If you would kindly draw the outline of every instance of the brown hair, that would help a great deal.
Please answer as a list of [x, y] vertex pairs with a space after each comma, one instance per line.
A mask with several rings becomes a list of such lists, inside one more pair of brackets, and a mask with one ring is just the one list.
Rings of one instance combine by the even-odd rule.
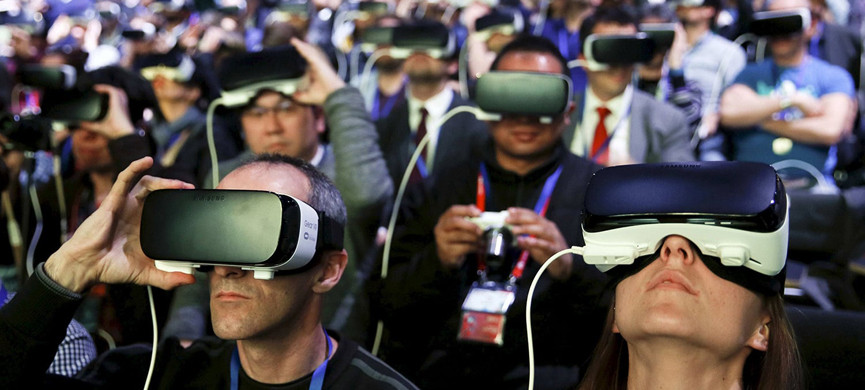
[[[784, 309], [783, 299], [779, 293], [764, 299], [770, 318], [769, 346], [767, 352], [753, 351], [746, 360], [742, 374], [743, 389], [762, 390], [799, 390], [805, 388], [802, 367], [802, 362], [791, 325]], [[628, 365], [628, 353], [627, 344], [621, 335], [612, 331], [614, 316], [615, 299], [613, 299], [605, 324], [603, 333], [596, 348], [591, 362], [579, 387], [580, 390], [615, 390], [627, 388]]]

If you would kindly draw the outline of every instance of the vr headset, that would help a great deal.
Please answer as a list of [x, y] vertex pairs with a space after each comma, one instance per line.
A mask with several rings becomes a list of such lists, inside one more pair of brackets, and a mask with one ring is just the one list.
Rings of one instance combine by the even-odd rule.
[[583, 257], [587, 264], [596, 265], [599, 270], [625, 277], [649, 264], [667, 236], [679, 234], [694, 243], [704, 258], [718, 258], [703, 262], [719, 276], [757, 291], [778, 292], [783, 284], [789, 229], [788, 202], [784, 186], [772, 167], [764, 164], [747, 162], [698, 162], [673, 164], [642, 164], [611, 167], [600, 170], [592, 178], [587, 189], [582, 225], [585, 244]]
[[479, 18], [475, 22], [475, 30], [482, 40], [486, 41], [495, 33], [506, 35], [512, 35], [522, 33], [525, 27], [525, 22], [521, 13], [513, 11], [506, 11], [498, 9], [494, 9], [490, 13]]
[[158, 75], [177, 82], [187, 82], [192, 79], [196, 70], [195, 64], [189, 56], [179, 53], [168, 53], [148, 56], [144, 57], [136, 64], [140, 69], [141, 76], [150, 81], [154, 80]]
[[408, 57], [415, 52], [422, 52], [434, 58], [440, 59], [452, 56], [456, 50], [456, 39], [450, 31], [444, 24], [435, 22], [422, 22], [417, 24], [403, 25], [395, 27], [393, 33], [393, 47], [388, 49], [391, 57], [398, 59], [403, 59]]
[[675, 38], [675, 31], [676, 23], [644, 23], [639, 25], [639, 29], [643, 32], [653, 41], [656, 51], [664, 51], [670, 48]]
[[490, 120], [501, 120], [502, 114], [526, 115], [540, 117], [542, 123], [551, 123], [554, 118], [559, 116], [566, 111], [571, 101], [571, 80], [563, 75], [559, 74], [526, 72], [500, 71], [491, 71], [482, 75], [478, 80], [476, 86], [476, 102], [479, 108], [484, 112], [483, 119]]
[[753, 14], [753, 19], [750, 25], [752, 33], [759, 36], [782, 36], [801, 33], [810, 27], [811, 21], [810, 11], [806, 8], [798, 8], [800, 9], [788, 10], [758, 12]]
[[22, 84], [43, 89], [43, 93], [40, 102], [40, 117], [62, 122], [98, 121], [104, 118], [107, 113], [109, 99], [108, 95], [93, 91], [91, 87], [92, 83], [86, 75], [78, 75], [74, 68], [67, 65], [55, 66], [26, 65], [19, 72]]
[[237, 107], [247, 104], [261, 89], [270, 89], [286, 95], [291, 95], [298, 89], [304, 80], [307, 64], [305, 60], [292, 46], [279, 46], [281, 47], [268, 48], [258, 52], [249, 52], [231, 56], [223, 60], [218, 75], [222, 89], [221, 94], [221, 104], [228, 107]]
[[596, 71], [607, 70], [609, 66], [626, 65], [647, 62], [652, 59], [655, 51], [654, 41], [646, 33], [642, 32], [631, 35], [589, 35], [586, 39], [583, 51], [586, 67], [590, 70]]
[[378, 48], [392, 45], [395, 27], [371, 27], [366, 29], [365, 29], [361, 35], [360, 49], [367, 54], [374, 52]]
[[191, 273], [193, 269], [203, 266], [230, 266], [252, 271], [255, 279], [271, 280], [276, 272], [287, 271], [300, 272], [310, 265], [317, 251], [343, 248], [343, 225], [294, 197], [264, 191], [228, 190], [158, 190], [146, 197], [142, 213], [140, 236], [143, 253], [155, 261], [156, 267], [162, 271]]
[[157, 29], [153, 24], [149, 23], [143, 23], [140, 28], [129, 28], [122, 30], [121, 35], [125, 38], [134, 41], [143, 41], [150, 40], [156, 35]]

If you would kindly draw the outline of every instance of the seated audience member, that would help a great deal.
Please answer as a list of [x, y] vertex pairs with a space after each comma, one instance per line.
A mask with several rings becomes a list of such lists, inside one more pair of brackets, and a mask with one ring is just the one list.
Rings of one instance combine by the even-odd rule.
[[[454, 53], [447, 53], [448, 57], [432, 56], [431, 52], [420, 48], [410, 47], [412, 52], [404, 61], [403, 70], [408, 77], [406, 101], [395, 106], [388, 116], [379, 118], [376, 124], [380, 143], [393, 183], [398, 186], [408, 165], [411, 155], [424, 135], [429, 133], [431, 138], [412, 176], [412, 182], [419, 182], [422, 178], [434, 173], [438, 167], [449, 166], [451, 162], [460, 160], [457, 152], [466, 150], [463, 146], [474, 141], [476, 137], [485, 133], [484, 123], [469, 115], [457, 115], [437, 127], [438, 121], [449, 111], [460, 106], [473, 105], [447, 86], [449, 75], [455, 72]], [[418, 22], [405, 28], [423, 31], [433, 37], [439, 37], [443, 34], [451, 34], [441, 23], [425, 22]]]
[[[395, 230], [387, 277], [382, 280], [380, 292], [370, 300], [378, 304], [387, 332], [381, 347], [383, 359], [426, 389], [452, 388], [455, 382], [466, 388], [522, 388], [527, 380], [526, 334], [522, 325], [529, 284], [541, 265], [555, 252], [580, 243], [578, 220], [586, 184], [597, 166], [568, 152], [560, 139], [574, 105], [570, 102], [547, 123], [538, 116], [505, 114], [498, 120], [489, 122], [489, 139], [449, 169], [437, 171], [406, 199]], [[599, 294], [605, 281], [600, 272], [569, 256], [553, 265], [538, 286], [533, 302], [540, 308], [536, 319], [548, 326], [549, 333], [537, 336], [540, 375], [554, 389], [576, 385], [580, 366], [587, 357], [601, 324]], [[523, 35], [504, 47], [490, 71], [527, 72], [568, 78], [568, 66], [556, 47], [544, 38]], [[483, 320], [460, 310], [469, 295], [482, 293], [474, 285], [493, 281], [492, 289], [514, 299], [510, 309]], [[508, 212], [505, 221], [510, 227], [501, 256], [484, 255], [485, 230], [468, 219], [480, 217], [483, 211]], [[473, 325], [480, 320], [495, 331], [481, 335]]]
[[[635, 65], [625, 65], [605, 65], [603, 70], [586, 69], [588, 84], [585, 90], [576, 90], [575, 99], [577, 106], [573, 119], [574, 125], [573, 130], [565, 132], [564, 139], [572, 152], [606, 166], [649, 162], [694, 161], [694, 150], [690, 143], [689, 129], [684, 114], [673, 105], [655, 100], [652, 96], [631, 86]], [[637, 34], [637, 19], [624, 7], [599, 7], [595, 13], [584, 20], [581, 26], [581, 37], [583, 44], [589, 35]], [[585, 60], [585, 55], [581, 54], [581, 59]]]
[[[254, 279], [253, 272], [230, 266], [214, 266], [208, 273], [211, 289], [212, 320], [215, 333], [222, 339], [203, 339], [184, 349], [175, 337], [158, 345], [152, 378], [154, 388], [254, 388], [292, 386], [307, 388], [316, 382], [323, 388], [373, 389], [380, 388], [414, 389], [413, 385], [389, 367], [336, 332], [323, 330], [320, 315], [323, 296], [339, 282], [347, 261], [345, 250], [320, 248], [309, 267], [268, 280]], [[74, 236], [42, 265], [15, 298], [0, 310], [0, 338], [4, 374], [0, 379], [3, 388], [18, 388], [27, 383], [60, 386], [70, 386], [69, 380], [43, 374], [83, 293], [97, 283], [135, 283], [168, 289], [193, 282], [193, 275], [160, 271], [141, 251], [139, 232], [143, 201], [149, 192], [161, 189], [189, 189], [191, 185], [178, 181], [145, 176], [131, 189], [136, 180], [153, 162], [142, 158], [123, 171], [102, 205], [79, 229]], [[338, 191], [326, 177], [309, 164], [287, 157], [265, 155], [235, 170], [220, 183], [219, 189], [270, 191], [295, 197], [340, 223], [345, 223], [346, 213]], [[136, 383], [145, 383], [151, 350], [141, 345], [111, 350], [79, 375], [76, 385], [126, 389]]]
[[[294, 38], [291, 42], [307, 63], [307, 75], [311, 84], [289, 97], [272, 89], [260, 89], [252, 100], [241, 109], [240, 118], [247, 150], [236, 157], [219, 164], [219, 173], [223, 177], [245, 161], [256, 155], [272, 153], [299, 158], [311, 163], [333, 180], [344, 196], [350, 222], [346, 227], [347, 250], [355, 261], [347, 266], [348, 277], [326, 299], [322, 316], [324, 322], [340, 330], [348, 317], [354, 290], [360, 282], [355, 279], [362, 260], [372, 248], [373, 240], [381, 218], [381, 211], [392, 195], [392, 187], [383, 156], [378, 146], [375, 128], [364, 106], [362, 96], [356, 88], [347, 86], [337, 75], [324, 55], [313, 46]], [[206, 285], [202, 282], [192, 287], [183, 287], [177, 291], [179, 303], [173, 307], [172, 312], [185, 312], [183, 321], [197, 322], [193, 330], [196, 339], [205, 331], [206, 303], [194, 298]], [[321, 138], [327, 122], [329, 143], [324, 142]], [[193, 298], [183, 297], [189, 293]], [[180, 325], [169, 322], [172, 327]], [[189, 308], [199, 313], [194, 315]]]
[[[563, 57], [570, 61], [577, 59], [582, 50], [581, 45], [584, 40], [581, 34], [581, 26], [584, 20], [591, 15], [595, 8], [603, 1], [591, 0], [566, 0], [564, 2], [561, 18], [546, 19], [541, 35], [555, 44], [559, 49]], [[574, 67], [570, 72], [576, 92], [582, 89], [587, 85], [587, 78], [584, 68]]]
[[[406, 98], [406, 91], [407, 77], [403, 70], [403, 59], [398, 59], [388, 55], [380, 55], [369, 74], [358, 73], [358, 77], [352, 78], [351, 84], [359, 88], [362, 93], [369, 112], [374, 122], [389, 115], [393, 108], [404, 103]], [[400, 19], [392, 15], [384, 15], [376, 18], [375, 27], [392, 29], [401, 24]], [[375, 46], [376, 50], [390, 45], [390, 43]], [[360, 57], [365, 61], [369, 60], [365, 54]], [[370, 80], [366, 85], [362, 85], [363, 80]], [[368, 42], [362, 42], [355, 46], [361, 46]]]
[[[722, 150], [724, 138], [716, 134], [719, 122], [719, 98], [724, 88], [730, 85], [746, 64], [746, 54], [742, 47], [732, 42], [715, 31], [717, 27], [717, 18], [724, 8], [721, 0], [699, 0], [690, 2], [675, 2], [675, 10], [679, 21], [684, 29], [688, 46], [683, 59], [683, 67], [686, 81], [694, 81], [702, 92], [702, 119], [698, 132], [701, 139], [698, 153], [701, 160], [723, 160]], [[751, 15], [739, 14], [742, 19]]]
[[[856, 111], [855, 96], [851, 77], [844, 69], [827, 63], [808, 54], [804, 31], [783, 36], [770, 36], [768, 45], [772, 56], [761, 63], [749, 64], [722, 95], [721, 110], [721, 123], [730, 128], [731, 150], [730, 157], [735, 160], [754, 161], [770, 164], [785, 160], [799, 160], [819, 170], [831, 181], [835, 163], [835, 145], [850, 131]], [[768, 4], [771, 11], [808, 8], [807, 0], [775, 0]], [[793, 173], [786, 180], [804, 176]]]
[[[746, 224], [706, 224], [714, 212], [674, 205], [675, 216], [663, 211], [651, 215], [659, 220], [649, 228], [637, 221], [632, 225], [621, 219], [609, 230], [600, 231], [595, 238], [585, 235], [586, 242], [600, 243], [602, 234], [615, 234], [617, 246], [626, 241], [645, 245], [631, 263], [597, 265], [611, 277], [609, 287], [614, 293], [601, 339], [579, 388], [584, 390], [637, 388], [764, 389], [804, 389], [802, 361], [782, 297], [786, 274], [787, 234], [787, 203], [784, 189], [772, 168], [761, 164], [748, 163], [748, 169], [737, 169], [736, 177], [753, 186], [719, 199], [738, 198], [708, 208], [724, 208], [731, 216], [742, 201], [753, 207], [765, 199], [768, 207], [760, 213], [765, 223], [759, 233], [749, 230]], [[661, 165], [640, 174], [652, 177], [656, 185], [642, 183], [640, 187], [607, 177], [606, 210], [648, 207], [669, 203], [669, 199], [697, 199], [730, 184], [729, 174], [714, 175], [718, 166], [734, 166], [745, 163], [713, 162], [711, 166]], [[602, 176], [600, 171], [589, 185], [586, 205], [597, 202], [594, 180]], [[743, 249], [733, 243], [744, 246], [745, 259], [731, 250], [722, 261], [724, 247]], [[706, 178], [728, 177], [707, 192]], [[698, 212], [701, 217], [698, 222], [688, 222], [679, 216]], [[669, 185], [671, 175], [687, 177], [675, 185]], [[655, 199], [645, 203], [639, 193], [653, 193]], [[628, 189], [639, 188], [637, 195], [621, 193]], [[584, 231], [599, 232], [585, 221]], [[699, 174], [683, 172], [700, 168]], [[617, 213], [611, 211], [600, 218]], [[663, 171], [678, 170], [665, 175]]]
[[640, 24], [641, 31], [646, 26], [661, 26], [671, 24], [675, 26], [675, 34], [671, 45], [660, 47], [656, 47], [654, 56], [651, 61], [638, 67], [638, 88], [647, 93], [654, 96], [657, 100], [670, 103], [681, 109], [686, 116], [689, 125], [692, 144], [695, 139], [694, 135], [702, 119], [702, 92], [696, 83], [685, 79], [683, 67], [683, 58], [688, 45], [683, 27], [676, 22], [675, 15], [666, 4], [657, 4], [647, 6], [642, 9]]
[[[207, 143], [205, 110], [209, 100], [209, 95], [212, 88], [208, 85], [206, 72], [201, 63], [175, 49], [167, 54], [153, 54], [137, 58], [135, 66], [145, 79], [150, 82], [160, 108], [150, 124], [151, 128], [150, 132], [156, 144], [156, 158], [162, 167], [176, 171], [173, 178], [183, 178], [199, 186], [204, 182], [206, 174], [210, 171], [211, 158]], [[224, 159], [231, 158], [238, 153], [235, 143], [222, 127], [214, 127], [214, 134], [218, 157]]]

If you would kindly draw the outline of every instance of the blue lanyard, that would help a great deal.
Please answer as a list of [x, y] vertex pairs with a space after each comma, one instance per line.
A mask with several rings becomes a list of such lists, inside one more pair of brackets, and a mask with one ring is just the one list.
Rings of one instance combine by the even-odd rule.
[[[546, 207], [562, 171], [562, 167], [560, 164], [557, 169], [546, 180], [539, 198], [534, 208], [534, 212], [544, 217], [546, 211]], [[484, 198], [488, 197], [491, 192], [489, 176], [485, 163], [481, 162], [480, 167], [480, 179], [483, 191], [478, 187], [478, 203], [486, 203]], [[482, 211], [486, 211], [485, 207], [477, 206]]]
[[372, 120], [378, 120], [379, 118], [388, 116], [396, 102], [398, 101], [400, 96], [404, 93], [405, 82], [398, 92], [391, 96], [387, 98], [383, 109], [381, 112], [379, 111], [380, 101], [380, 97], [383, 95], [379, 88], [377, 88], [374, 94], [372, 108], [371, 112]]
[[[544, 218], [550, 204], [551, 195], [562, 172], [562, 165], [559, 165], [555, 171], [547, 178], [534, 208], [534, 212]], [[481, 161], [478, 182], [476, 205], [481, 211], [486, 211], [486, 197], [490, 195], [489, 176], [485, 164]], [[522, 251], [519, 259], [511, 272], [509, 279], [509, 283], [513, 284], [521, 277], [529, 257], [528, 251]], [[486, 264], [479, 258], [478, 267], [478, 271], [483, 275], [485, 275]]]
[[0, 283], [0, 307], [4, 306], [6, 302], [7, 296], [8, 298], [8, 293], [2, 283]]
[[[313, 373], [309, 389], [312, 390], [321, 390], [323, 386], [323, 382], [328, 362], [331, 356], [332, 344], [326, 330], [322, 327], [327, 344], [327, 348], [326, 359], [317, 367]], [[235, 348], [232, 354], [230, 370], [230, 390], [237, 390], [239, 383], [239, 372], [240, 368], [239, 355], [237, 348]]]
[[562, 54], [565, 59], [570, 59], [569, 55], [571, 50], [570, 49], [571, 33], [567, 31], [567, 26], [563, 24], [562, 29], [558, 31], [558, 40], [560, 50]]

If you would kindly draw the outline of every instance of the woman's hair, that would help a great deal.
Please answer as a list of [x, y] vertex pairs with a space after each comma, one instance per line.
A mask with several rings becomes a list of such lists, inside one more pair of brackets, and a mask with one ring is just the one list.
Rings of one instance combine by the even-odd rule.
[[[799, 390], [805, 388], [801, 359], [792, 328], [785, 311], [783, 299], [779, 293], [763, 298], [770, 317], [768, 350], [764, 352], [755, 350], [746, 359], [742, 375], [743, 390]], [[615, 390], [627, 388], [628, 372], [628, 353], [627, 344], [620, 334], [613, 332], [615, 299], [614, 297], [606, 320], [603, 333], [596, 348], [591, 362], [579, 387], [580, 390]]]

